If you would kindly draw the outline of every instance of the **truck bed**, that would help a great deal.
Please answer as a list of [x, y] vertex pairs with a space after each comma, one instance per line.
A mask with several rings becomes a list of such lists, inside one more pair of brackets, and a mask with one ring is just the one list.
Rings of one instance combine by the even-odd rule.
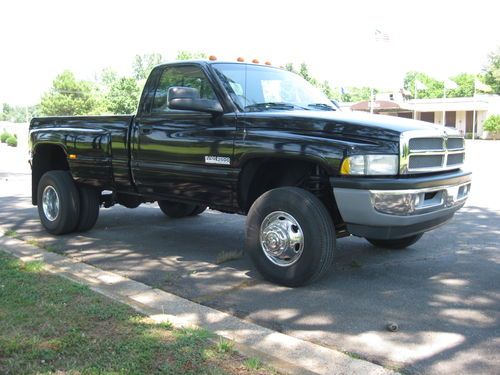
[[30, 137], [33, 153], [37, 152], [38, 143], [42, 147], [46, 147], [47, 143], [62, 145], [74, 178], [88, 184], [113, 187], [119, 190], [131, 190], [131, 183], [129, 165], [129, 136], [130, 126], [135, 116], [131, 115], [110, 116], [81, 116], [33, 118], [30, 124]]

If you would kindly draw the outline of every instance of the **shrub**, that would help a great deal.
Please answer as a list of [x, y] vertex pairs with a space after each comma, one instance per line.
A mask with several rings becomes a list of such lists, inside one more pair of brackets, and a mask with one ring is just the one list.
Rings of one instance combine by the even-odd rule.
[[483, 125], [483, 129], [489, 132], [493, 135], [493, 136], [495, 140], [498, 132], [499, 134], [500, 130], [500, 115], [492, 115], [487, 118]]
[[13, 147], [17, 147], [17, 138], [11, 135], [10, 137], [6, 139], [6, 141], [7, 145]]
[[3, 143], [5, 143], [8, 137], [9, 138], [11, 135], [9, 133], [4, 130], [2, 134], [0, 136], [0, 141]]

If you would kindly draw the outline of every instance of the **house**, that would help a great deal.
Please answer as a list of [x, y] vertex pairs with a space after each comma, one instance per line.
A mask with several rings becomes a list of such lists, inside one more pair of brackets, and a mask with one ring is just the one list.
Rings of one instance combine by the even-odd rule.
[[483, 123], [491, 114], [500, 114], [500, 95], [477, 95], [473, 97], [447, 98], [421, 99], [406, 99], [402, 92], [395, 93], [385, 93], [377, 94], [374, 101], [366, 101], [355, 103], [350, 105], [351, 111], [365, 111], [369, 112], [371, 107], [373, 107], [373, 113], [389, 115], [408, 118], [412, 118], [457, 129], [460, 133], [465, 134], [472, 135], [474, 129], [473, 124], [475, 118], [475, 136], [479, 137], [483, 137]]

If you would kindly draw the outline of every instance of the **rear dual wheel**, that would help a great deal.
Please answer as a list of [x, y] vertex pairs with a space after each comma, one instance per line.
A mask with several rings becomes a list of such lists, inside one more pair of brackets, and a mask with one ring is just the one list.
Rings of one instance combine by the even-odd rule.
[[57, 235], [69, 233], [75, 231], [83, 232], [92, 228], [97, 220], [100, 206], [98, 191], [88, 186], [77, 186], [73, 180], [69, 172], [58, 170], [47, 172], [42, 176], [38, 184], [37, 197], [39, 217], [43, 226], [49, 233]]

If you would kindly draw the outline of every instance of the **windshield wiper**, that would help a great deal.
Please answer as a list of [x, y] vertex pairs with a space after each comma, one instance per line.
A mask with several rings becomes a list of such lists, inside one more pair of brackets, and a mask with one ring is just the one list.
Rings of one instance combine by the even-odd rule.
[[336, 109], [332, 106], [329, 105], [325, 103], [312, 103], [307, 105], [309, 106], [307, 107], [312, 107], [320, 109], [332, 111], [336, 111]]
[[251, 109], [257, 110], [278, 109], [291, 110], [295, 109], [299, 109], [308, 110], [308, 109], [297, 105], [292, 103], [280, 102], [265, 102], [261, 103], [255, 103], [244, 107], [245, 110], [253, 110]]

